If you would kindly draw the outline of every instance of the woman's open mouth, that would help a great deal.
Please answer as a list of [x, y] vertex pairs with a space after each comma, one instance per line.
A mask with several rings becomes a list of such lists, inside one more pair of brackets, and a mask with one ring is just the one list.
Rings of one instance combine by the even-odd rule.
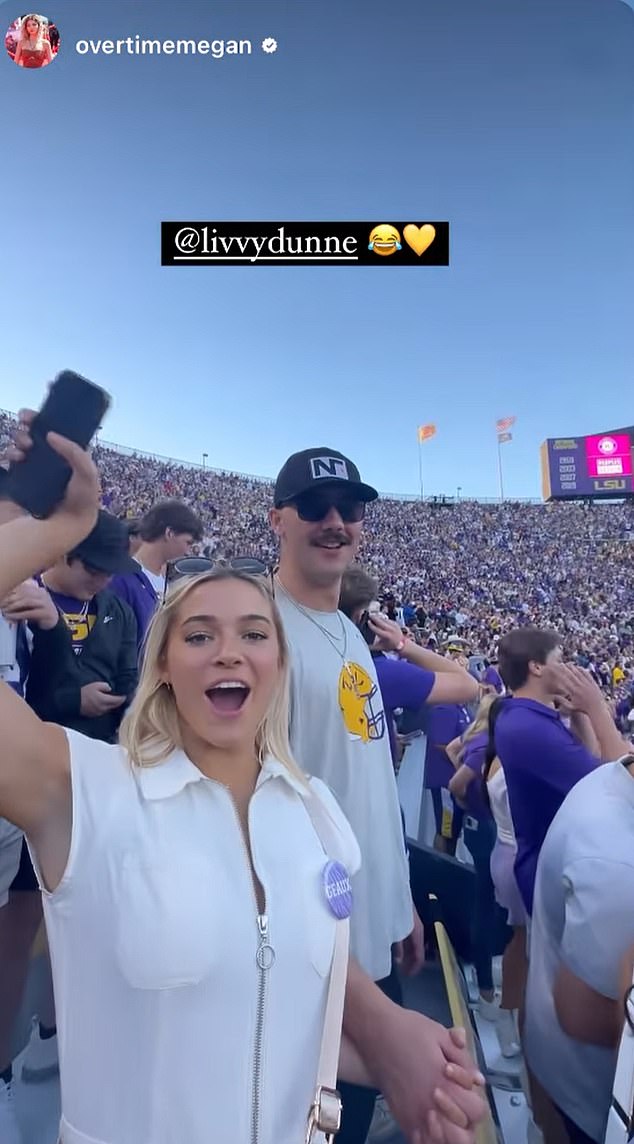
[[247, 684], [241, 681], [223, 681], [206, 690], [206, 695], [215, 714], [225, 717], [234, 717], [240, 713], [250, 693], [250, 689]]

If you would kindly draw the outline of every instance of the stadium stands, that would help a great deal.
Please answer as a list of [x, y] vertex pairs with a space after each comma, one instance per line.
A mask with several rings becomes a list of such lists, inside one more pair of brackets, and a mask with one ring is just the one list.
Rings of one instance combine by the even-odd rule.
[[[379, 579], [383, 592], [394, 594], [397, 603], [423, 604], [426, 631], [439, 638], [459, 631], [472, 650], [494, 659], [497, 637], [516, 625], [529, 622], [561, 631], [568, 655], [579, 655], [584, 666], [592, 666], [605, 688], [619, 698], [621, 689], [612, 686], [614, 669], [620, 664], [628, 678], [634, 663], [634, 592], [629, 567], [634, 551], [634, 504], [557, 503], [545, 505], [510, 502], [495, 504], [463, 500], [442, 505], [429, 501], [383, 499], [370, 507], [360, 559]], [[138, 516], [161, 498], [182, 498], [200, 514], [205, 524], [205, 539], [200, 547], [220, 556], [255, 555], [272, 563], [277, 549], [266, 516], [272, 501], [272, 485], [266, 481], [99, 445], [95, 452], [103, 480], [103, 505], [119, 516]], [[0, 412], [0, 451], [14, 421], [11, 414]]]

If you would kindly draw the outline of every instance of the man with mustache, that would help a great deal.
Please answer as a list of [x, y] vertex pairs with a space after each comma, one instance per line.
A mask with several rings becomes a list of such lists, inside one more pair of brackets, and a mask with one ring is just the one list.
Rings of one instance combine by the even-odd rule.
[[[351, 921], [351, 955], [392, 1001], [401, 1001], [396, 964], [413, 976], [424, 962], [424, 929], [413, 907], [399, 805], [391, 755], [387, 721], [370, 650], [358, 628], [338, 609], [343, 575], [359, 549], [366, 505], [379, 497], [376, 490], [362, 482], [356, 465], [336, 450], [321, 446], [292, 455], [277, 477], [270, 523], [280, 542], [280, 559], [274, 590], [290, 646], [292, 674], [291, 715], [291, 745], [301, 768], [329, 784], [352, 825], [362, 851], [362, 868], [353, 880], [354, 906]], [[374, 1111], [376, 1091], [342, 1083], [343, 1118], [337, 1144], [364, 1144]], [[413, 1045], [409, 1031], [398, 1048], [398, 1066], [406, 1084], [415, 1086], [422, 1055]], [[399, 1012], [394, 1007], [395, 1019], [414, 1020], [424, 1041], [447, 1031], [419, 1014]]]

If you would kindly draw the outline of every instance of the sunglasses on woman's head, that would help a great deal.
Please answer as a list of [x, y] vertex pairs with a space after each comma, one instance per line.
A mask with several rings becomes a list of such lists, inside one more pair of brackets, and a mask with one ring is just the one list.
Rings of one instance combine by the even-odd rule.
[[316, 523], [325, 520], [332, 508], [336, 509], [344, 523], [359, 523], [365, 518], [365, 502], [350, 496], [340, 495], [325, 490], [321, 492], [308, 491], [284, 503], [295, 508], [300, 519], [306, 522]]
[[184, 557], [171, 562], [166, 567], [165, 585], [163, 598], [165, 598], [169, 585], [182, 578], [197, 576], [216, 569], [227, 568], [233, 571], [255, 576], [259, 575], [268, 576], [269, 570], [266, 564], [257, 558], [245, 556], [237, 557], [227, 561], [215, 560], [203, 557]]

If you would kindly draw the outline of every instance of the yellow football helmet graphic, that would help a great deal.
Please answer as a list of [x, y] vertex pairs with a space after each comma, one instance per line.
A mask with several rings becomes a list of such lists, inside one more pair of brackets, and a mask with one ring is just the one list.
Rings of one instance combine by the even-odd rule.
[[349, 733], [365, 742], [382, 739], [385, 733], [386, 721], [380, 694], [377, 686], [363, 667], [355, 663], [346, 663], [342, 669], [339, 679], [339, 703], [345, 725]]

